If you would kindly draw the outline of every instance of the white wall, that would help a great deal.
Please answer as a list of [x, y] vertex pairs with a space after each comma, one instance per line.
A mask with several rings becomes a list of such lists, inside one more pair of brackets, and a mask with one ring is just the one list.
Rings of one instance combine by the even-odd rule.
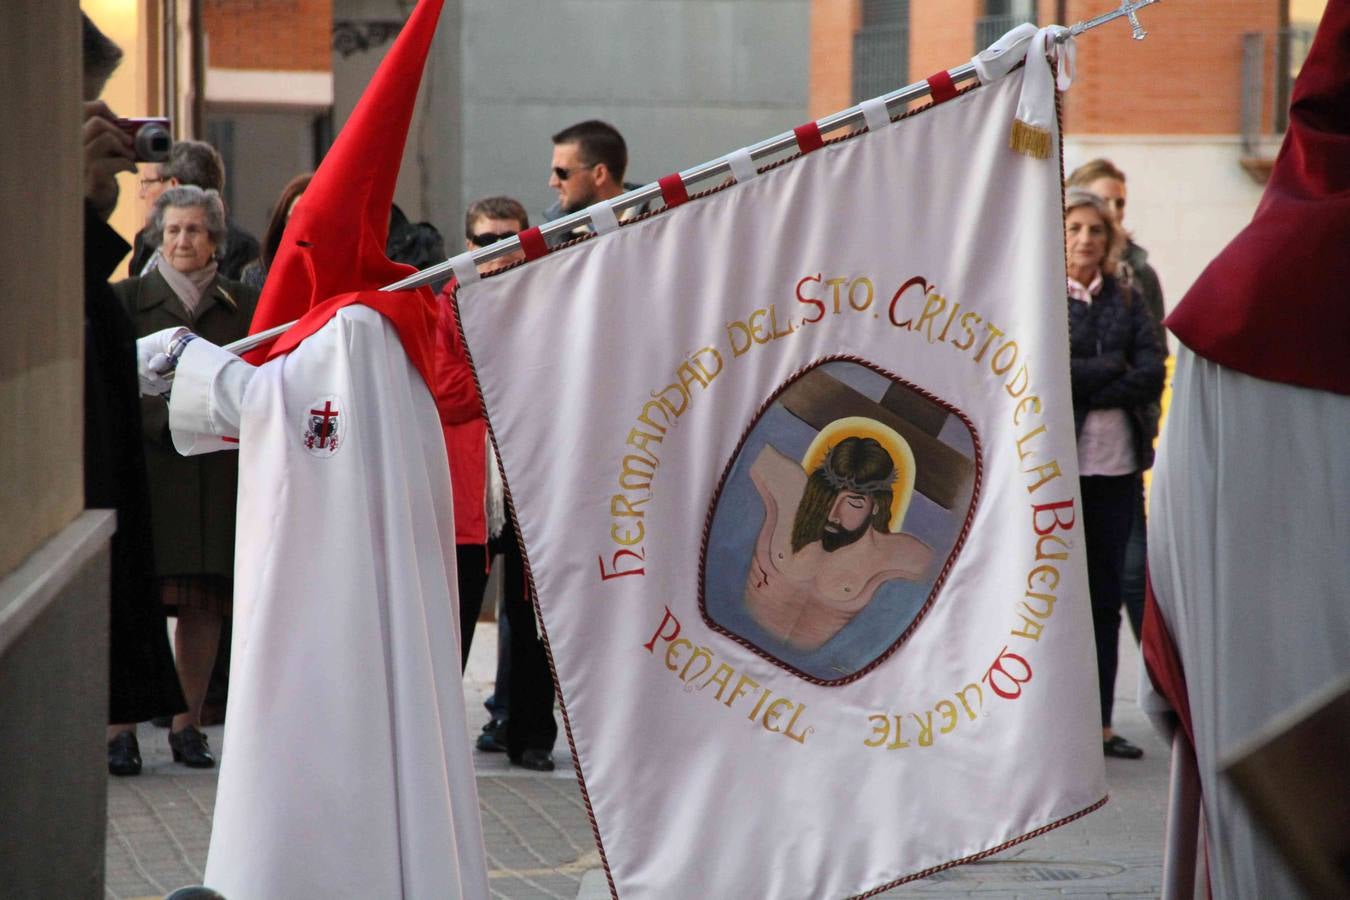
[[462, 0], [463, 190], [465, 201], [489, 194], [509, 194], [521, 200], [533, 218], [557, 198], [547, 186], [552, 134], [588, 117], [607, 120], [622, 132], [630, 150], [628, 180], [644, 183], [801, 124], [806, 119], [809, 0]]
[[1240, 166], [1241, 145], [1238, 137], [1126, 137], [1101, 136], [1065, 137], [1065, 175], [1081, 164], [1096, 157], [1108, 158], [1127, 175], [1128, 197], [1125, 225], [1146, 250], [1161, 280], [1168, 310], [1172, 309], [1212, 259], [1250, 221], [1263, 190]]

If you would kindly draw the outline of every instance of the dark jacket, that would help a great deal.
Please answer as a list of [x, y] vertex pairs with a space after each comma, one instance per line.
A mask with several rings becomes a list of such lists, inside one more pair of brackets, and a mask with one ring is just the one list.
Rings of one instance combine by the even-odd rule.
[[[157, 572], [160, 576], [209, 574], [232, 577], [237, 483], [237, 454], [225, 451], [184, 458], [175, 451], [169, 434], [167, 402], [161, 397], [142, 397], [141, 410], [146, 460], [150, 476], [150, 489]], [[166, 328], [184, 326], [215, 344], [226, 345], [245, 336], [258, 301], [258, 291], [220, 277], [204, 294], [195, 315], [191, 317], [157, 269], [143, 278], [130, 278], [112, 286], [140, 337]]]
[[1166, 332], [1162, 324], [1166, 314], [1163, 293], [1158, 275], [1149, 262], [1147, 251], [1132, 240], [1128, 240], [1122, 260], [1121, 271], [1118, 273], [1123, 284], [1132, 288], [1143, 300], [1153, 319], [1159, 337], [1160, 347], [1166, 357], [1169, 353], [1166, 338]]
[[148, 480], [142, 442], [135, 342], [131, 324], [106, 280], [130, 248], [92, 209], [86, 208], [85, 228], [84, 506], [116, 510], [118, 525], [111, 542], [109, 582], [109, 724], [132, 723], [186, 710], [168, 642], [164, 610], [155, 587]]
[[1080, 432], [1090, 410], [1120, 408], [1126, 411], [1133, 426], [1136, 457], [1142, 470], [1153, 464], [1153, 442], [1158, 429], [1157, 408], [1165, 378], [1164, 356], [1152, 318], [1142, 300], [1129, 289], [1122, 289], [1115, 277], [1103, 275], [1103, 288], [1090, 305], [1070, 297], [1068, 304], [1071, 362], [1071, 379], [1076, 435]]

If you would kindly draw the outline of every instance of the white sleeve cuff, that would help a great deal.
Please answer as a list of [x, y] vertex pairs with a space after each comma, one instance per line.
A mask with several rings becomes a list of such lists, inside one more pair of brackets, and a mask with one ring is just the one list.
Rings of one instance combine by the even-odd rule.
[[194, 455], [226, 449], [238, 449], [238, 437], [245, 391], [256, 369], [233, 354], [203, 339], [197, 339], [188, 344], [177, 364], [169, 404], [169, 425], [175, 447], [181, 455]]

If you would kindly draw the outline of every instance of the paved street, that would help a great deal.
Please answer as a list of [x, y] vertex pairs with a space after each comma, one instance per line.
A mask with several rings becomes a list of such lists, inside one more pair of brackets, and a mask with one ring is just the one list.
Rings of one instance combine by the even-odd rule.
[[[915, 897], [991, 898], [1072, 896], [1078, 900], [1156, 898], [1160, 892], [1167, 772], [1166, 749], [1132, 701], [1139, 663], [1127, 625], [1123, 632], [1116, 729], [1146, 749], [1145, 759], [1136, 762], [1106, 761], [1111, 800], [1101, 810], [982, 862], [952, 869], [879, 895], [888, 898]], [[493, 897], [505, 900], [599, 900], [609, 893], [563, 737], [559, 740], [557, 772], [542, 775], [511, 768], [501, 754], [474, 753]], [[144, 725], [139, 729], [146, 771], [138, 778], [109, 778], [109, 817], [107, 837], [107, 898], [159, 898], [180, 886], [200, 883], [207, 849], [216, 782], [214, 770], [197, 772], [171, 763], [163, 730]], [[485, 622], [479, 624], [465, 684], [465, 700], [475, 729], [487, 720], [481, 701], [491, 692], [495, 661], [496, 626]], [[215, 748], [221, 746], [221, 727], [206, 729]]]

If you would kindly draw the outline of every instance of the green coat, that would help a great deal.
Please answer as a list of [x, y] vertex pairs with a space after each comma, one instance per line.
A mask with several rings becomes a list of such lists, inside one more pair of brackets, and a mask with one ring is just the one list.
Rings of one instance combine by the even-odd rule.
[[[150, 485], [152, 526], [157, 575], [162, 576], [207, 574], [233, 577], [238, 453], [219, 452], [184, 458], [175, 451], [168, 430], [168, 404], [163, 397], [141, 397], [142, 420]], [[205, 294], [192, 317], [157, 270], [142, 277], [133, 277], [112, 286], [130, 318], [138, 338], [171, 327], [183, 326], [215, 344], [224, 345], [246, 336], [260, 294], [256, 289], [218, 277]]]

